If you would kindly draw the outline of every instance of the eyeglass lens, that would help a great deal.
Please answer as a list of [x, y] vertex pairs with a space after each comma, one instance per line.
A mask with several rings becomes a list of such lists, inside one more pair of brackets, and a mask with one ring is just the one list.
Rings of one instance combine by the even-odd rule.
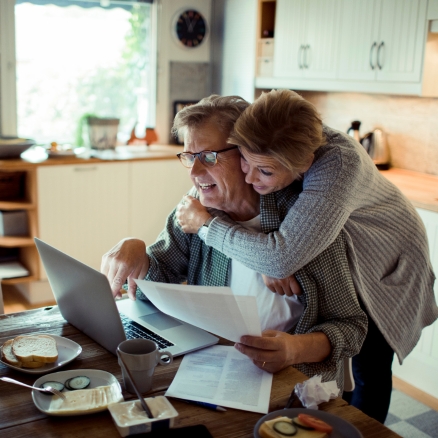
[[185, 167], [189, 168], [193, 167], [196, 156], [200, 160], [202, 164], [209, 167], [213, 167], [217, 162], [217, 154], [238, 148], [238, 146], [231, 146], [231, 147], [218, 151], [203, 151], [196, 153], [191, 153], [185, 152], [177, 154], [177, 155], [181, 162]]
[[182, 153], [178, 155], [183, 164], [187, 167], [193, 167], [196, 156], [200, 159], [201, 163], [207, 166], [213, 166], [217, 163], [216, 156], [217, 155], [215, 152], [207, 151], [203, 151], [195, 154], [189, 153]]

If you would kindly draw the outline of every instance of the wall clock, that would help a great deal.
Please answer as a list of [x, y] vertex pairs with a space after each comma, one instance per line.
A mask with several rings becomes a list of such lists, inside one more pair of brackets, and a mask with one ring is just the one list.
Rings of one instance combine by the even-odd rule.
[[207, 34], [207, 26], [206, 19], [197, 11], [193, 9], [188, 9], [183, 11], [177, 16], [175, 25], [174, 26], [175, 35], [177, 39], [181, 44], [190, 49], [195, 48], [202, 44]]

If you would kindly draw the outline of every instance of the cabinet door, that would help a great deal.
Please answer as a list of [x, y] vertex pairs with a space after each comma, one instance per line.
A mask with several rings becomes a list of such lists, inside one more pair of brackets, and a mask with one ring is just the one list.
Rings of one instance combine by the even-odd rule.
[[[101, 256], [117, 242], [128, 235], [129, 198], [128, 193], [128, 163], [115, 163], [48, 166], [40, 166], [37, 173], [39, 237], [45, 241], [95, 269], [100, 270]], [[42, 278], [46, 277], [42, 268]]]
[[423, 56], [426, 33], [426, 26], [427, 0], [382, 0], [381, 16], [379, 37], [378, 62], [381, 67], [377, 69], [377, 79], [387, 81], [416, 82], [420, 82], [423, 60]]
[[178, 160], [150, 161], [134, 162], [130, 163], [130, 228], [129, 235], [144, 240], [148, 246], [155, 241], [159, 233], [163, 230], [166, 218], [169, 214], [176, 206], [186, 192], [193, 186], [186, 167], [185, 169]]
[[302, 77], [304, 73], [304, 67], [305, 33], [307, 14], [307, 0], [277, 0], [276, 11], [274, 41], [274, 76], [286, 78], [289, 77]]
[[380, 11], [380, 0], [344, 0], [342, 6], [339, 64], [338, 79], [363, 80], [367, 80], [371, 81], [375, 80], [377, 65], [378, 34]]
[[339, 37], [340, 11], [340, 0], [307, 0], [307, 20], [304, 55], [305, 77], [318, 79], [320, 78], [331, 79], [336, 77]]

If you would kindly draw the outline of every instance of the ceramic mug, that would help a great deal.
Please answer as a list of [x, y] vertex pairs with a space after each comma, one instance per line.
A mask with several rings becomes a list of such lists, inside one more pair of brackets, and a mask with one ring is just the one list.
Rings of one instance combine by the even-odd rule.
[[[145, 393], [151, 389], [154, 371], [157, 364], [168, 365], [173, 362], [173, 358], [172, 354], [166, 351], [159, 351], [157, 344], [151, 340], [145, 339], [131, 339], [121, 342], [118, 346], [117, 350], [119, 355], [123, 358], [123, 362], [128, 369], [140, 393]], [[119, 364], [122, 369], [123, 379], [126, 390], [135, 395], [135, 391], [132, 385], [129, 377], [125, 372], [119, 357]], [[166, 355], [169, 359], [166, 361], [162, 360]]]

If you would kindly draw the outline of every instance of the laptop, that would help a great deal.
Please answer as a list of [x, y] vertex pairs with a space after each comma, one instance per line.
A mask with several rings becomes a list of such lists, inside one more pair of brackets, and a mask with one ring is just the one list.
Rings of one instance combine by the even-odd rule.
[[110, 352], [116, 355], [117, 346], [126, 339], [139, 338], [146, 338], [154, 340], [160, 349], [168, 351], [174, 356], [183, 354], [216, 344], [219, 339], [211, 334], [197, 327], [171, 317], [158, 310], [151, 302], [140, 300], [133, 301], [127, 298], [118, 300], [114, 300], [108, 279], [105, 275], [62, 252], [39, 239], [34, 237], [36, 245], [44, 266], [50, 284], [61, 314], [68, 322], [83, 332]]

